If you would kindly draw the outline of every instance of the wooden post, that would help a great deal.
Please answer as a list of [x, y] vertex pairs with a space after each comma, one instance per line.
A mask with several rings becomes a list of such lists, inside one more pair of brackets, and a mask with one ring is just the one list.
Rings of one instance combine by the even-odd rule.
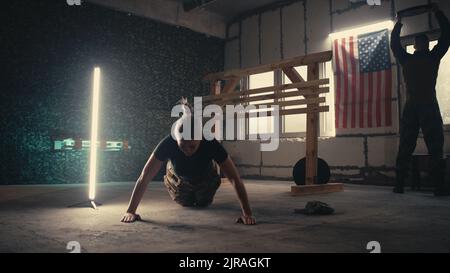
[[[282, 69], [282, 70], [289, 79], [290, 79], [292, 83], [298, 83], [305, 82], [305, 81], [297, 71], [294, 67], [286, 67]], [[305, 96], [304, 96], [305, 98], [307, 97]]]
[[211, 81], [211, 86], [210, 91], [211, 89], [211, 95], [219, 95], [221, 92], [221, 85], [220, 81], [213, 81], [212, 83]]
[[[211, 82], [211, 88], [210, 86], [211, 91], [211, 95], [215, 96], [216, 95], [220, 95], [221, 93], [221, 82], [216, 80]], [[220, 133], [215, 131], [217, 123], [217, 121], [213, 127], [212, 126], [212, 130], [215, 134], [217, 140], [218, 133]], [[216, 167], [217, 173], [220, 177], [221, 174], [221, 171], [219, 166], [217, 164]], [[222, 178], [221, 180], [222, 184], [224, 182]]]
[[[211, 95], [220, 95], [222, 90], [221, 89], [221, 81], [212, 81], [211, 84]], [[216, 122], [214, 126], [213, 125], [212, 130], [215, 135], [216, 139], [219, 139], [219, 134], [222, 133], [217, 130], [216, 129], [216, 125], [218, 125], [218, 122]]]
[[284, 67], [286, 68], [282, 68], [282, 70], [286, 76], [290, 79], [292, 83], [297, 82], [305, 82], [305, 81], [297, 71], [294, 67]]
[[237, 85], [240, 81], [240, 78], [238, 77], [234, 77], [230, 79], [229, 79], [225, 85], [222, 91], [222, 93], [230, 93], [234, 91]]
[[[316, 184], [317, 180], [317, 169], [318, 147], [318, 131], [319, 113], [315, 112], [307, 112], [307, 122], [306, 145], [306, 185], [312, 185]], [[310, 81], [319, 79], [319, 68], [318, 63], [308, 65], [308, 73], [307, 80]], [[314, 109], [315, 107], [319, 107], [319, 104], [309, 104], [307, 109]], [[318, 95], [311, 95], [307, 98], [318, 98]]]

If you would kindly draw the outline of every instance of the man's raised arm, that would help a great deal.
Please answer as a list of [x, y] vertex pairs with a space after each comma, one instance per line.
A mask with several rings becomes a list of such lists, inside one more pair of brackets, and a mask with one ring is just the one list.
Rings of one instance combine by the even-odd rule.
[[398, 17], [398, 20], [393, 29], [391, 35], [391, 48], [394, 54], [394, 55], [398, 60], [401, 65], [404, 62], [408, 55], [407, 51], [405, 50], [401, 44], [400, 37], [401, 30], [403, 25], [401, 21], [401, 17]]
[[441, 35], [438, 41], [438, 44], [434, 47], [433, 52], [434, 53], [440, 58], [442, 58], [447, 52], [450, 45], [450, 24], [448, 19], [442, 11], [438, 8], [437, 4], [435, 4], [434, 9], [435, 15], [438, 21], [441, 31]]

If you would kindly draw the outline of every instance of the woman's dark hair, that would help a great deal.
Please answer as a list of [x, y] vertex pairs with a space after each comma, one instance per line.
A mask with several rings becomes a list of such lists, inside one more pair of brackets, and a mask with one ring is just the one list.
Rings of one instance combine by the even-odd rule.
[[[191, 130], [190, 135], [192, 140], [195, 137], [192, 134], [193, 131], [194, 133], [194, 129], [201, 130], [202, 130], [202, 119], [198, 120], [198, 119], [194, 117], [193, 112], [194, 111], [192, 106], [185, 97], [183, 97], [178, 101], [177, 105], [181, 105], [186, 107], [188, 111], [184, 111], [183, 116], [186, 115], [188, 116], [184, 117], [190, 120]], [[182, 124], [178, 124], [177, 129], [178, 133], [182, 133], [183, 131], [183, 126]], [[197, 127], [195, 126], [197, 123]]]
[[177, 102], [177, 105], [183, 105], [187, 107], [190, 111], [192, 113], [193, 113], [193, 109], [192, 105], [188, 102], [187, 98], [183, 97]]

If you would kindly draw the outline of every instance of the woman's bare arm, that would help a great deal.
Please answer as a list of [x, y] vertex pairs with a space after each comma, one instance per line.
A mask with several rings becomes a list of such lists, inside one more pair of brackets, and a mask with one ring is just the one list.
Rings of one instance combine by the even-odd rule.
[[243, 215], [239, 220], [241, 222], [247, 225], [253, 225], [256, 223], [255, 219], [252, 215], [252, 212], [249, 204], [248, 197], [245, 186], [241, 179], [237, 169], [230, 157], [228, 157], [224, 162], [220, 164], [220, 167], [223, 172], [235, 189], [238, 199], [239, 199]]
[[159, 160], [152, 154], [145, 165], [142, 172], [135, 185], [129, 204], [127, 211], [123, 217], [121, 221], [128, 223], [133, 222], [137, 220], [140, 220], [140, 216], [136, 214], [137, 208], [143, 196], [150, 181], [152, 181], [161, 168], [163, 163]]

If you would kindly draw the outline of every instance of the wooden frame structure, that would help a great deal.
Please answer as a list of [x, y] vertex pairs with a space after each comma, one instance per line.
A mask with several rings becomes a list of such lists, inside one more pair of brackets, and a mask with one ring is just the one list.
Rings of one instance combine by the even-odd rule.
[[[207, 104], [215, 104], [223, 106], [229, 104], [233, 105], [240, 104], [244, 104], [266, 100], [273, 100], [273, 103], [257, 104], [252, 104], [256, 106], [265, 105], [269, 107], [277, 104], [280, 108], [280, 116], [303, 114], [307, 114], [306, 143], [306, 186], [292, 186], [291, 193], [295, 195], [302, 195], [343, 191], [343, 184], [335, 183], [324, 185], [317, 185], [318, 132], [319, 130], [319, 113], [329, 111], [329, 106], [320, 105], [326, 102], [324, 97], [320, 97], [320, 94], [329, 93], [329, 87], [322, 87], [329, 84], [329, 79], [320, 79], [319, 74], [319, 64], [332, 60], [332, 50], [320, 53], [314, 54], [282, 60], [274, 63], [261, 65], [251, 68], [241, 69], [211, 74], [204, 77], [204, 80], [209, 81], [211, 85], [211, 95], [203, 97], [203, 102]], [[236, 88], [243, 77], [261, 73], [269, 72], [281, 69], [290, 80], [292, 84], [276, 85], [262, 88], [239, 91], [236, 91]], [[306, 80], [302, 78], [295, 68], [299, 66], [307, 66], [308, 75]], [[301, 95], [305, 99], [284, 101], [283, 98], [296, 97]], [[282, 108], [289, 106], [305, 106], [307, 107], [297, 108], [287, 110]], [[283, 90], [290, 90], [295, 88], [296, 91], [283, 92]], [[266, 108], [269, 116], [270, 109]], [[274, 92], [270, 94], [266, 93]]]

